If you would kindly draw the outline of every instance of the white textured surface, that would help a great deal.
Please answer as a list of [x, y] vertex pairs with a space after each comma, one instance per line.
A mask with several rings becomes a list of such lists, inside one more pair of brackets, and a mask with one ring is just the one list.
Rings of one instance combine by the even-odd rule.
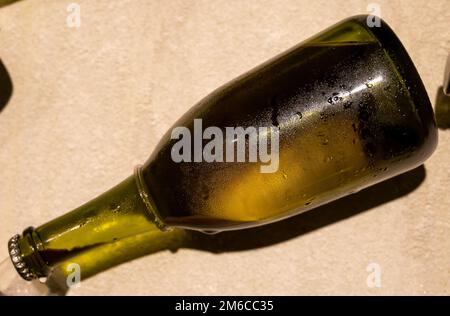
[[[123, 1], [97, 0], [81, 1], [81, 29], [66, 28], [67, 4], [73, 1], [53, 0], [26, 0], [0, 9], [0, 56], [11, 75], [14, 86], [13, 97], [0, 114], [0, 240], [3, 244], [13, 234], [27, 226], [40, 224], [77, 206], [99, 194], [129, 175], [135, 164], [145, 161], [160, 137], [180, 115], [214, 88], [345, 17], [366, 12], [367, 1], [311, 1], [307, 0], [259, 1]], [[176, 254], [166, 251], [141, 258], [119, 266], [87, 280], [70, 294], [203, 294], [450, 294], [450, 201], [448, 189], [450, 182], [450, 131], [441, 131], [438, 149], [426, 163], [426, 179], [414, 192], [343, 220], [269, 246], [245, 251], [214, 254], [199, 250], [180, 249]], [[442, 80], [446, 56], [450, 49], [450, 0], [409, 1], [379, 1], [383, 16], [402, 40], [421, 74], [432, 101]], [[382, 288], [368, 288], [366, 267], [371, 262], [378, 262], [382, 269]], [[0, 247], [0, 258], [7, 255], [5, 247]]]

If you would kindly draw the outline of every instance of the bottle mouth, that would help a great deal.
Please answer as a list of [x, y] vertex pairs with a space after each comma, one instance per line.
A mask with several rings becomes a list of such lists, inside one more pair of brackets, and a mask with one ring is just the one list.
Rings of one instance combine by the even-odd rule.
[[28, 227], [23, 232], [22, 237], [18, 234], [14, 235], [8, 242], [8, 250], [12, 264], [23, 279], [30, 281], [34, 279], [47, 276], [50, 272], [50, 267], [45, 262], [39, 253], [40, 245], [40, 240], [33, 227]]
[[20, 235], [16, 234], [9, 240], [8, 245], [8, 250], [12, 264], [20, 276], [25, 280], [30, 281], [38, 277], [29, 267], [27, 263], [23, 259], [21, 250], [19, 244]]

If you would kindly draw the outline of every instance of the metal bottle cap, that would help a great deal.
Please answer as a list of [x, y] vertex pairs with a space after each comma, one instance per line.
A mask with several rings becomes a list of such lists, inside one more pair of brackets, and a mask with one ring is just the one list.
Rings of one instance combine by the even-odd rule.
[[18, 246], [18, 241], [20, 237], [18, 234], [17, 234], [10, 239], [8, 243], [8, 249], [10, 256], [12, 262], [15, 268], [22, 278], [23, 278], [28, 281], [30, 281], [36, 278], [36, 276], [27, 266], [22, 257], [19, 245]]

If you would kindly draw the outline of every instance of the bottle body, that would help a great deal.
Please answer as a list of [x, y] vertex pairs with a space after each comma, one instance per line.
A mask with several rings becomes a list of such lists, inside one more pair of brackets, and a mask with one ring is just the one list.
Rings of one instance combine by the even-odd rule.
[[[220, 88], [204, 99], [176, 123], [174, 127], [185, 126], [195, 135], [194, 120], [202, 119], [203, 129], [214, 126], [224, 130], [231, 126], [253, 127], [272, 126], [279, 128], [279, 164], [276, 172], [260, 173], [261, 163], [239, 162], [175, 162], [170, 158], [177, 139], [171, 139], [170, 130], [144, 167], [144, 177], [164, 222], [170, 226], [192, 229], [220, 231], [259, 225], [305, 211], [411, 169], [422, 163], [435, 149], [437, 136], [432, 111], [426, 92], [412, 63], [398, 40], [386, 24], [380, 29], [367, 27], [364, 16], [345, 21], [266, 63]], [[229, 144], [223, 144], [224, 152]]]

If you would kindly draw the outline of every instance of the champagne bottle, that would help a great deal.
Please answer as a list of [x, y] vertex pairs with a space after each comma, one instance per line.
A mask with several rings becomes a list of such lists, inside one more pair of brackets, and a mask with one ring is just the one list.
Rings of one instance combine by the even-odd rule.
[[[136, 168], [134, 174], [107, 192], [69, 213], [36, 228], [29, 228], [9, 241], [9, 249], [13, 263], [21, 276], [28, 280], [48, 275], [55, 265], [81, 253], [86, 253], [92, 262], [103, 257], [96, 255], [96, 247], [153, 231], [161, 239], [180, 229], [197, 230], [210, 233], [252, 227], [283, 219], [316, 207], [417, 167], [430, 156], [437, 144], [437, 134], [431, 105], [421, 80], [410, 58], [395, 34], [383, 20], [380, 27], [368, 27], [367, 16], [356, 16], [343, 21], [261, 65], [221, 87], [199, 102], [168, 131], [145, 164]], [[273, 161], [262, 160], [250, 161], [250, 152], [254, 145], [250, 137], [241, 142], [245, 160], [239, 159], [238, 145], [235, 138], [227, 138], [213, 150], [224, 154], [212, 160], [202, 156], [213, 137], [204, 136], [208, 127], [215, 127], [214, 131], [226, 132], [228, 127], [254, 128], [262, 132], [258, 139], [267, 139], [266, 153], [270, 150], [278, 155]], [[173, 130], [180, 127], [195, 141], [178, 152], [184, 157], [193, 156], [192, 160], [177, 161], [173, 154], [182, 137], [174, 137]], [[199, 122], [205, 132], [197, 139]], [[262, 172], [270, 163], [275, 167], [269, 172]]]

